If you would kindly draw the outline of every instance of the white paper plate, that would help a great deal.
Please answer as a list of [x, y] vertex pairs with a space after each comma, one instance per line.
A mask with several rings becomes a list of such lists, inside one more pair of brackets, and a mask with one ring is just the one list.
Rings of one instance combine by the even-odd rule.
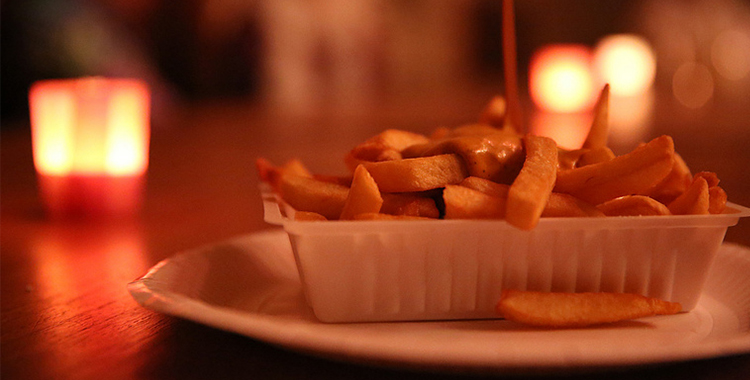
[[159, 263], [144, 276], [128, 285], [128, 289], [137, 302], [148, 309], [186, 319], [297, 351], [330, 358], [398, 367], [427, 368], [434, 370], [503, 372], [588, 369], [605, 367], [641, 365], [706, 358], [750, 352], [750, 248], [725, 243], [721, 248], [698, 306], [691, 312], [677, 315], [646, 318], [604, 326], [579, 329], [548, 330], [530, 328], [504, 320], [446, 321], [430, 322], [326, 324], [317, 321], [305, 303], [287, 234], [280, 230], [257, 233], [182, 253]]

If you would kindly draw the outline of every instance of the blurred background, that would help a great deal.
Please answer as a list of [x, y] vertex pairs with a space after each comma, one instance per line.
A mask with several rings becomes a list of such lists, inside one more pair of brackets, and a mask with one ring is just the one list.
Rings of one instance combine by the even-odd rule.
[[[145, 77], [154, 91], [154, 118], [174, 108], [211, 99], [239, 99], [268, 103], [290, 112], [302, 114], [330, 106], [340, 110], [390, 97], [430, 96], [481, 87], [502, 91], [501, 2], [496, 0], [189, 0], [176, 2], [161, 0], [6, 0], [2, 3], [2, 121], [27, 119], [29, 86], [36, 80], [91, 75]], [[747, 106], [750, 89], [750, 0], [667, 0], [655, 1], [593, 0], [516, 0], [519, 78], [524, 96], [529, 96], [530, 64], [542, 48], [556, 44], [576, 44], [583, 48], [573, 55], [592, 63], [597, 46], [609, 35], [633, 34], [643, 38], [656, 65], [653, 89], [688, 110], [709, 109], [717, 103]], [[650, 94], [650, 84], [637, 94]], [[567, 114], [578, 109], [563, 109]]]

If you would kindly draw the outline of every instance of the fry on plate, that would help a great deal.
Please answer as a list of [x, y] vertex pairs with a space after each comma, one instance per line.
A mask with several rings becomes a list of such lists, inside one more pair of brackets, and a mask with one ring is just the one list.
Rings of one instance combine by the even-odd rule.
[[503, 290], [496, 308], [498, 313], [508, 320], [539, 327], [562, 328], [582, 327], [634, 319], [650, 316], [675, 314], [681, 311], [681, 304], [633, 294], [625, 293], [565, 293], [507, 290]]

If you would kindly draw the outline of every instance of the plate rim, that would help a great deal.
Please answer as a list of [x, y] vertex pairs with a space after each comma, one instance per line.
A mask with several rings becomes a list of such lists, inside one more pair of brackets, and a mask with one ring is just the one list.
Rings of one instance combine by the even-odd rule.
[[[266, 314], [239, 310], [210, 304], [164, 288], [165, 283], [159, 282], [158, 277], [165, 268], [204, 254], [210, 248], [220, 244], [244, 245], [260, 239], [286, 239], [287, 234], [280, 228], [262, 230], [180, 252], [157, 263], [142, 276], [127, 284], [127, 289], [135, 301], [143, 307], [152, 311], [188, 320], [264, 342], [271, 345], [314, 356], [395, 368], [412, 368], [445, 371], [476, 372], [543, 372], [553, 370], [574, 370], [640, 366], [745, 354], [750, 353], [750, 329], [727, 339], [703, 341], [681, 347], [672, 345], [654, 355], [654, 350], [644, 351], [633, 350], [625, 356], [593, 358], [596, 360], [581, 360], [575, 357], [545, 358], [543, 362], [530, 356], [492, 363], [485, 362], [484, 358], [454, 357], [448, 363], [441, 355], [424, 356], [424, 352], [407, 354], [401, 351], [380, 351], [373, 355], [364, 344], [355, 347], [344, 345], [332, 339], [326, 341], [317, 330], [324, 326], [346, 325], [350, 328], [359, 323], [333, 324], [305, 320], [301, 318], [292, 321]], [[730, 255], [745, 255], [750, 262], [750, 248], [735, 243], [724, 243], [717, 254], [716, 262]], [[419, 323], [429, 324], [452, 323], [487, 323], [479, 321], [466, 321], [386, 322], [390, 324]], [[713, 302], [721, 303], [705, 292], [698, 303], [698, 308], [704, 309]], [[362, 323], [369, 326], [374, 323]]]

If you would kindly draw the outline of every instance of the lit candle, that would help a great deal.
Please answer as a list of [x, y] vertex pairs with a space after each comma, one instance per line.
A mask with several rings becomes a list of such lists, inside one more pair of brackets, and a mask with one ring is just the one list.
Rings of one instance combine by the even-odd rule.
[[92, 77], [76, 79], [40, 81], [31, 86], [29, 96], [31, 119], [34, 164], [38, 174], [41, 197], [51, 216], [77, 215], [86, 216], [110, 216], [134, 214], [140, 207], [144, 179], [148, 163], [150, 95], [147, 85], [141, 80]]

